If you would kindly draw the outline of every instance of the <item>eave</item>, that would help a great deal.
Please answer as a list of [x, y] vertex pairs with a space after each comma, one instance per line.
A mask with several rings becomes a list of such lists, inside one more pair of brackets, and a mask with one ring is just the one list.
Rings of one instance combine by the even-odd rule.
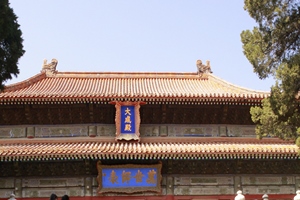
[[210, 160], [221, 159], [299, 159], [298, 148], [294, 143], [282, 141], [277, 139], [266, 139], [261, 140], [245, 138], [145, 138], [139, 143], [116, 142], [111, 138], [57, 138], [53, 139], [49, 138], [22, 139], [0, 140], [0, 161], [37, 161], [60, 160], [104, 159], [116, 160], [117, 159], [127, 159], [131, 160], [138, 159], [186, 159], [203, 160], [210, 159]]
[[51, 74], [43, 72], [29, 79], [6, 87], [4, 91], [0, 94], [0, 104], [8, 105], [23, 104], [64, 104], [83, 103], [106, 104], [112, 101], [143, 101], [152, 104], [218, 104], [241, 105], [260, 105], [261, 100], [269, 96], [269, 92], [252, 90], [240, 87], [227, 82], [211, 74], [205, 74], [205, 76], [200, 76], [196, 73], [113, 73], [105, 72], [107, 73], [75, 72], [56, 72]]

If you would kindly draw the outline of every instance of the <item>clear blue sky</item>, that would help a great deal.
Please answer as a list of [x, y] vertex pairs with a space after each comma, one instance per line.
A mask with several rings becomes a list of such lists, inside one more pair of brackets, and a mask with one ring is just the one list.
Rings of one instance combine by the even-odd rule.
[[261, 81], [254, 72], [252, 67], [242, 52], [242, 45], [239, 34], [246, 29], [252, 29], [256, 24], [244, 9], [242, 0], [160, 0], [62, 0], [25, 0], [10, 0], [10, 4], [16, 14], [23, 33], [25, 54], [19, 61], [20, 75], [5, 84], [9, 84], [18, 82], [40, 73], [44, 59], [50, 61], [53, 57], [58, 60], [57, 70], [61, 72], [75, 71], [84, 72], [94, 71], [99, 72], [113, 71], [118, 72], [196, 72], [196, 60], [199, 59], [203, 61], [210, 60], [213, 74], [233, 84], [250, 89], [269, 91], [270, 87], [275, 82], [271, 79]]

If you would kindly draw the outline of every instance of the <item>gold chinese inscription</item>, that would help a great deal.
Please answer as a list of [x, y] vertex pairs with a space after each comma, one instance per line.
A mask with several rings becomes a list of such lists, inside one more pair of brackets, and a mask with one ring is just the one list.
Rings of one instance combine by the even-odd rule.
[[128, 108], [130, 107], [126, 107], [126, 109], [124, 111], [124, 130], [125, 132], [129, 132], [133, 131], [131, 129], [132, 127], [131, 122], [132, 124], [131, 117], [131, 109]]
[[100, 160], [97, 164], [98, 172], [97, 180], [99, 184], [99, 188], [98, 186], [99, 193], [112, 192], [119, 192], [126, 193], [141, 192], [146, 191], [161, 192], [161, 182], [162, 178], [161, 173], [161, 163], [152, 165], [130, 165], [132, 164], [124, 165], [101, 165]]
[[155, 176], [156, 172], [153, 168], [152, 171], [151, 169], [148, 173], [148, 180], [147, 178], [146, 182], [151, 184], [155, 184], [156, 182]]
[[144, 102], [131, 102], [127, 101], [125, 102], [118, 101], [114, 101], [110, 104], [115, 104], [116, 110], [115, 122], [116, 124], [116, 136], [115, 140], [118, 141], [124, 140], [128, 141], [132, 140], [136, 141], [140, 141], [140, 135], [139, 131], [140, 127], [140, 113], [139, 108], [140, 110], [140, 105], [145, 104]]
[[125, 111], [125, 115], [127, 115], [131, 116], [131, 110], [127, 107]]
[[117, 179], [118, 181], [118, 176], [117, 176], [115, 171], [113, 169], [110, 174], [109, 181], [110, 179], [110, 182], [114, 184], [114, 183], [118, 183]]
[[143, 174], [139, 169], [134, 177], [136, 179], [136, 183], [138, 183], [142, 182], [142, 179], [144, 175]]
[[123, 182], [129, 183], [129, 182], [131, 178], [130, 175], [131, 177], [131, 172], [128, 171], [127, 173], [125, 170], [123, 170], [122, 175], [122, 183], [125, 183]]

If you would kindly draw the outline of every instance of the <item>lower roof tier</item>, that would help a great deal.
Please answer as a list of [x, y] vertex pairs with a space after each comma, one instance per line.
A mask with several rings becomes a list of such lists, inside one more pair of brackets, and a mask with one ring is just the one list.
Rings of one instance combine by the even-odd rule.
[[294, 143], [282, 141], [278, 139], [264, 139], [260, 140], [247, 138], [243, 139], [221, 139], [214, 138], [210, 139], [206, 138], [192, 139], [183, 140], [180, 138], [166, 139], [160, 138], [142, 139], [140, 143], [116, 142], [110, 138], [59, 138], [55, 139], [10, 139], [0, 140], [0, 161], [23, 161], [46, 160], [61, 160], [98, 159], [186, 159], [299, 159], [298, 151], [299, 149]]

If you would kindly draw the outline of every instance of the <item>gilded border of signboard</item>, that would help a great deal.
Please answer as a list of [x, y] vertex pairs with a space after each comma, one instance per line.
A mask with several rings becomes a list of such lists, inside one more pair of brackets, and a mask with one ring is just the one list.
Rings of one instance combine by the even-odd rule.
[[[129, 141], [130, 140], [140, 141], [140, 131], [139, 133], [141, 119], [140, 121], [140, 105], [144, 103], [142, 102], [116, 102], [118, 101], [110, 103], [115, 104], [116, 112], [115, 120], [116, 126], [116, 135], [115, 139], [116, 141], [123, 140]], [[123, 108], [127, 108], [124, 111]]]
[[161, 193], [161, 185], [162, 177], [161, 172], [162, 164], [142, 165], [127, 164], [123, 165], [102, 165], [100, 161], [97, 162], [98, 177], [97, 175], [98, 187], [98, 194], [107, 193], [127, 193], [148, 192], [152, 192]]

